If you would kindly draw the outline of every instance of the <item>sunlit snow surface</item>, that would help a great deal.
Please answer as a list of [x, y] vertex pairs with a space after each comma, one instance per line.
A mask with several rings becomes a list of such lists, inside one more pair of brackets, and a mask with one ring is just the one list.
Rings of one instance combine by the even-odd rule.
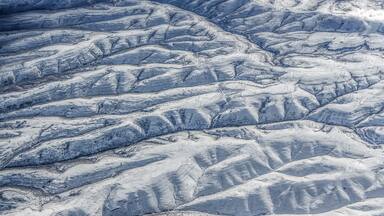
[[0, 215], [29, 216], [73, 216], [186, 215], [190, 216], [235, 215], [273, 215], [384, 216], [384, 75], [384, 3], [380, 0], [159, 0], [0, 0]]

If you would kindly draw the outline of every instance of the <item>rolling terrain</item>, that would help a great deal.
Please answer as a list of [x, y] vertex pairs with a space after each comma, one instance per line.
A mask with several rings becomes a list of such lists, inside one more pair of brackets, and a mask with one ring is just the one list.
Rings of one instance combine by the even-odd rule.
[[0, 0], [0, 216], [74, 216], [183, 215], [200, 216], [225, 215], [254, 216], [259, 215], [384, 216], [384, 64], [384, 4], [379, 0], [153, 0]]

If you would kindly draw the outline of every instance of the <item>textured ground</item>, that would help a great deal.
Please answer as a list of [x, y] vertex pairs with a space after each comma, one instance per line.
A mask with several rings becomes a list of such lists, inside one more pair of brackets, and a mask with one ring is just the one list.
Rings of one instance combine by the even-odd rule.
[[0, 215], [29, 216], [102, 216], [155, 215], [162, 216], [261, 215], [384, 216], [384, 104], [384, 3], [380, 0], [159, 0], [155, 1], [123, 0], [0, 0], [0, 110]]

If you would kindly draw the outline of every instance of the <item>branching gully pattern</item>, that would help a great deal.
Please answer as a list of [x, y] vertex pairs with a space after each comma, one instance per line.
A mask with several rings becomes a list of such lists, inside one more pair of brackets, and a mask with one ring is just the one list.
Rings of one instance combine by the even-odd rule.
[[79, 216], [178, 215], [197, 216], [220, 215], [250, 216], [263, 215], [384, 216], [384, 38], [384, 2], [379, 0], [62, 0], [0, 0], [0, 216]]

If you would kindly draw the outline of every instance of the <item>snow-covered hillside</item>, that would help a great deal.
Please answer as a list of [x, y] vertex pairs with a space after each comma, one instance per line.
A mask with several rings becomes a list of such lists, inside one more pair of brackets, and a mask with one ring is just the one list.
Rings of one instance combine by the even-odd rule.
[[384, 216], [384, 211], [384, 34], [384, 3], [379, 0], [165, 0], [0, 0], [0, 216], [88, 216], [169, 215], [227, 215], [252, 216], [259, 215]]

